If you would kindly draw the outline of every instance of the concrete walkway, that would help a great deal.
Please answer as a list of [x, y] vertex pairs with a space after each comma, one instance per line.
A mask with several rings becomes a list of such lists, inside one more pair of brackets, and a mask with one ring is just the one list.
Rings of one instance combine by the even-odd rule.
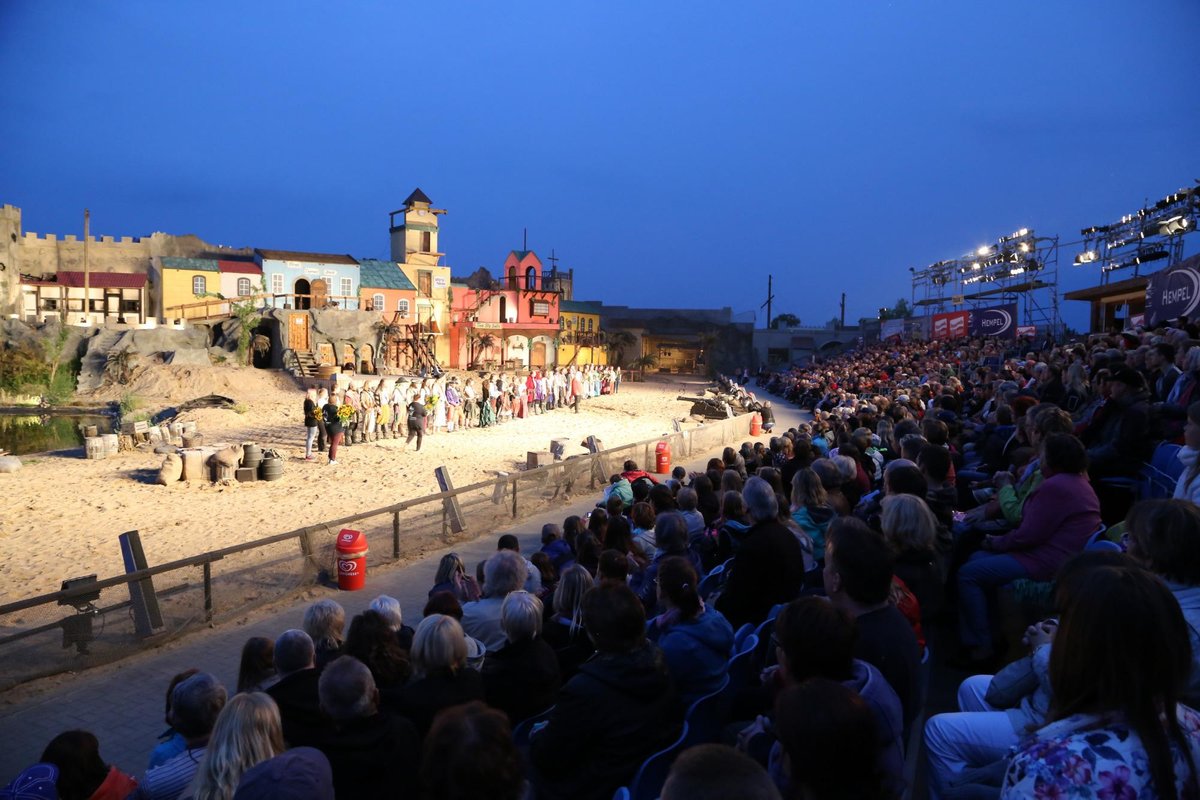
[[[242, 646], [252, 635], [273, 638], [286, 629], [300, 627], [304, 610], [316, 597], [333, 597], [345, 608], [347, 623], [381, 593], [399, 599], [408, 625], [417, 625], [442, 554], [457, 551], [469, 568], [494, 553], [496, 540], [505, 532], [518, 535], [524, 554], [537, 552], [542, 524], [589, 511], [599, 497], [573, 503], [525, 520], [508, 530], [489, 533], [473, 541], [440, 550], [406, 566], [371, 571], [365, 591], [348, 593], [317, 586], [291, 601], [284, 600], [272, 610], [184, 637], [180, 640], [115, 663], [78, 674], [54, 677], [13, 691], [20, 698], [0, 708], [0, 787], [39, 757], [46, 744], [59, 733], [72, 729], [89, 730], [99, 738], [102, 758], [138, 778], [142, 774], [159, 735], [166, 727], [163, 719], [165, 690], [174, 674], [194, 666], [215, 674], [233, 694]], [[811, 416], [773, 397], [777, 430], [786, 430]], [[690, 470], [702, 470], [717, 451], [683, 464]]]

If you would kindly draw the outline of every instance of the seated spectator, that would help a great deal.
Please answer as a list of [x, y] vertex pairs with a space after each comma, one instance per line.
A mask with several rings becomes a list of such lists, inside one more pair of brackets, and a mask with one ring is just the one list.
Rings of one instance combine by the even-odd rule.
[[703, 516], [698, 509], [699, 499], [695, 490], [690, 488], [682, 488], [676, 496], [679, 512], [683, 516], [688, 534], [689, 543], [692, 543], [704, 533], [706, 527]]
[[661, 793], [661, 800], [782, 800], [779, 791], [764, 768], [752, 759], [729, 746], [718, 744], [700, 744], [685, 750], [673, 763]]
[[723, 493], [721, 500], [721, 513], [716, 523], [718, 544], [715, 561], [722, 564], [734, 555], [748, 534], [751, 523], [741, 492], [730, 490]]
[[243, 646], [239, 668], [237, 693], [263, 691], [277, 679], [274, 663], [274, 642], [264, 637], [251, 637]]
[[[576, 564], [583, 567], [594, 576], [598, 568], [600, 555], [603, 550], [603, 544], [591, 530], [584, 530], [576, 538]], [[604, 526], [607, 528], [607, 521]]]
[[656, 515], [655, 536], [658, 546], [655, 557], [643, 571], [634, 574], [630, 582], [630, 586], [642, 600], [647, 610], [652, 611], [657, 608], [657, 597], [655, 585], [659, 566], [664, 558], [675, 556], [681, 556], [687, 558], [699, 572], [700, 560], [696, 554], [688, 548], [686, 524], [678, 512], [672, 511]]
[[242, 776], [252, 767], [285, 751], [279, 711], [273, 700], [262, 692], [236, 694], [224, 707], [217, 718], [208, 747], [189, 789], [183, 796], [195, 800], [231, 800]]
[[428, 730], [436, 713], [446, 707], [484, 698], [483, 684], [480, 672], [468, 668], [466, 662], [467, 653], [465, 636], [459, 622], [442, 614], [424, 618], [417, 629], [411, 654], [415, 677], [395, 695], [389, 695], [385, 698], [392, 709], [410, 719], [422, 735]]
[[411, 646], [412, 639], [415, 631], [412, 627], [404, 624], [402, 608], [398, 600], [388, 595], [380, 595], [371, 602], [369, 609], [378, 612], [386, 623], [396, 635], [396, 641], [403, 650], [408, 650]]
[[481, 594], [479, 586], [475, 578], [467, 573], [465, 565], [458, 553], [448, 553], [441, 558], [435, 578], [435, 583], [428, 593], [430, 597], [441, 591], [448, 591], [452, 593], [458, 598], [459, 602], [464, 604], [478, 600]]
[[554, 595], [552, 606], [553, 614], [543, 630], [543, 638], [555, 651], [559, 663], [560, 677], [564, 682], [574, 676], [579, 666], [593, 654], [595, 649], [583, 625], [582, 604], [584, 596], [593, 588], [593, 577], [583, 566], [575, 565], [564, 571]]
[[[451, 592], [439, 592], [430, 597], [423, 611], [423, 617], [439, 614], [451, 617], [461, 624], [463, 613], [463, 609], [457, 598]], [[464, 634], [467, 646], [467, 666], [477, 671], [482, 669], [487, 651], [485, 646], [480, 640]]]
[[485, 582], [483, 588], [483, 597], [477, 601], [464, 604], [463, 611], [462, 629], [469, 635], [482, 641], [489, 651], [499, 650], [507, 640], [500, 625], [501, 607], [504, 598], [509, 592], [521, 589], [526, 585], [526, 562], [519, 554], [509, 550], [500, 550], [488, 559], [485, 568]]
[[[411, 782], [418, 769], [419, 738], [412, 723], [405, 718], [383, 713], [379, 710], [379, 693], [368, 668], [352, 656], [343, 656], [330, 664], [322, 673], [319, 683], [320, 704], [330, 723], [318, 746], [331, 765], [335, 793], [338, 798], [387, 799], [396, 797], [397, 788]], [[420, 627], [414, 645], [414, 651], [420, 638]]]
[[478, 701], [444, 710], [436, 718], [425, 742], [420, 776], [424, 792], [421, 796], [430, 800], [462, 800], [466, 798], [488, 798], [492, 800], [524, 800], [531, 796], [523, 774], [520, 755], [513, 741], [509, 722], [503, 714]]
[[1093, 479], [1116, 476], [1127, 476], [1136, 474], [1150, 450], [1148, 394], [1141, 374], [1134, 369], [1122, 365], [1111, 370], [1107, 385], [1109, 394], [1108, 409], [1099, 425], [1087, 431], [1089, 473]]
[[853, 655], [875, 666], [892, 687], [901, 702], [905, 730], [919, 709], [919, 679], [921, 656], [919, 645], [911, 624], [892, 601], [893, 581], [892, 553], [883, 538], [854, 517], [843, 517], [829, 527], [823, 577], [826, 593], [831, 601], [854, 619], [857, 632]]
[[921, 449], [917, 457], [916, 462], [927, 482], [928, 490], [925, 498], [928, 505], [940, 524], [948, 530], [952, 529], [954, 507], [957, 501], [957, 488], [949, 476], [952, 462], [949, 451], [944, 446], [933, 444], [926, 444]]
[[552, 706], [561, 683], [558, 661], [554, 649], [541, 638], [543, 608], [540, 599], [526, 592], [518, 591], [508, 594], [502, 606], [502, 626], [509, 641], [505, 646], [489, 656], [482, 671], [484, 694], [489, 705], [504, 712], [513, 725]]
[[1161, 578], [1178, 602], [1188, 627], [1193, 663], [1189, 679], [1182, 695], [1193, 708], [1200, 706], [1200, 509], [1190, 502], [1178, 500], [1146, 500], [1134, 506], [1126, 520], [1129, 554], [1133, 559]]
[[575, 540], [579, 533], [585, 526], [582, 518], [576, 515], [572, 515], [564, 518], [562, 538], [566, 542], [573, 552], [576, 552]]
[[816, 472], [808, 467], [795, 471], [791, 484], [791, 517], [795, 522], [812, 540], [815, 555], [819, 561], [823, 558], [825, 543], [825, 533], [830, 523], [836, 516], [834, 509], [829, 505], [825, 490]]
[[957, 582], [959, 596], [960, 640], [966, 649], [967, 666], [979, 667], [969, 662], [989, 662], [993, 652], [988, 610], [988, 592], [1017, 579], [1049, 580], [1068, 558], [1081, 550], [1100, 524], [1099, 501], [1087, 478], [1087, 458], [1081, 441], [1068, 434], [1051, 434], [1042, 444], [1040, 464], [1045, 480], [1028, 498], [1020, 527], [1002, 536], [987, 536], [982, 543], [983, 550], [974, 554], [958, 572]]
[[603, 586], [612, 585], [627, 585], [630, 562], [629, 557], [619, 551], [610, 549], [602, 552], [600, 556], [596, 577], [597, 585]]
[[683, 711], [659, 649], [646, 640], [643, 605], [628, 587], [597, 587], [584, 596], [584, 623], [599, 653], [580, 667], [578, 673], [564, 685], [545, 726], [532, 736], [530, 753], [540, 797], [550, 800], [608, 800], [619, 786], [627, 784], [645, 758], [674, 741], [679, 735]]
[[303, 620], [303, 628], [312, 640], [315, 648], [315, 664], [318, 671], [322, 670], [324, 666], [341, 655], [344, 637], [345, 617], [344, 608], [331, 599], [321, 599], [314, 602], [306, 609]]
[[887, 495], [882, 501], [880, 521], [882, 532], [894, 555], [893, 573], [916, 596], [920, 609], [920, 621], [925, 627], [940, 612], [944, 586], [944, 571], [936, 547], [938, 524], [922, 496], [907, 494]]
[[325, 721], [320, 711], [318, 687], [319, 673], [315, 668], [313, 642], [306, 632], [291, 628], [279, 636], [275, 643], [275, 659], [279, 680], [265, 691], [276, 702], [280, 715], [284, 740], [289, 747], [312, 745], [318, 742], [325, 729]]
[[[136, 790], [137, 784], [132, 777], [122, 772], [116, 767], [105, 763], [99, 752], [99, 742], [91, 732], [74, 730], [59, 734], [46, 747], [39, 760], [41, 764], [53, 765], [57, 770], [56, 789], [59, 800], [123, 800]], [[18, 798], [40, 796], [33, 794], [16, 794]]]
[[[958, 690], [958, 712], [933, 715], [925, 724], [925, 741], [928, 758], [931, 796], [957, 796], [981, 785], [994, 787], [997, 793], [1003, 774], [1003, 763], [1011, 748], [1046, 722], [1052, 698], [1049, 676], [1051, 649], [1058, 622], [1052, 618], [1029, 626], [1022, 642], [1031, 649], [1029, 654], [1007, 665], [995, 675], [974, 675], [963, 681]], [[1079, 579], [1090, 570], [1105, 566], [1123, 566], [1128, 563], [1125, 554], [1113, 551], [1093, 551], [1079, 554], [1068, 561], [1056, 576], [1055, 604], [1060, 607], [1068, 602], [1081, 584]]]
[[786, 756], [785, 766], [773, 765], [775, 769], [786, 772], [786, 783], [793, 788], [794, 796], [812, 800], [839, 800], [843, 798], [881, 798], [887, 796], [884, 777], [879, 770], [879, 743], [874, 712], [866, 700], [852, 689], [840, 682], [821, 677], [812, 677], [781, 692], [776, 702], [776, 731]]
[[370, 669], [377, 688], [381, 690], [402, 686], [408, 679], [411, 673], [408, 651], [400, 646], [397, 636], [392, 627], [379, 612], [369, 609], [353, 618], [343, 649], [346, 654], [356, 658]]
[[253, 766], [243, 775], [233, 796], [233, 800], [334, 800], [332, 771], [328, 758], [319, 750], [309, 747], [297, 747]]
[[654, 534], [655, 514], [651, 505], [646, 502], [638, 502], [632, 508], [631, 515], [633, 542], [647, 560], [653, 559], [657, 548], [656, 540]]
[[[526, 567], [525, 591], [535, 595], [539, 593], [541, 588], [540, 573], [529, 560], [522, 556]], [[521, 555], [519, 539], [514, 534], [504, 534], [499, 538], [497, 547], [498, 551], [510, 551]]]
[[[903, 788], [903, 715], [899, 699], [887, 681], [873, 665], [854, 657], [856, 630], [852, 617], [823, 598], [808, 596], [792, 602], [779, 613], [774, 628], [778, 669], [768, 673], [767, 689], [774, 693], [817, 677], [839, 682], [859, 695], [870, 707], [874, 721], [877, 768], [888, 786], [887, 796], [899, 796]], [[783, 747], [769, 730], [778, 730], [777, 726], [756, 724], [740, 734], [739, 740], [750, 753], [765, 758], [770, 754], [770, 763], [779, 764]], [[784, 775], [777, 769], [772, 775], [780, 782], [785, 796], [801, 796], [791, 792]], [[773, 716], [777, 694], [770, 701], [766, 710], [768, 715]]]
[[1173, 494], [1174, 498], [1190, 501], [1194, 504], [1200, 504], [1200, 402], [1190, 404], [1187, 410], [1187, 420], [1183, 430], [1184, 445], [1177, 454], [1179, 461], [1184, 465]]
[[628, 559], [628, 571], [634, 571], [642, 569], [651, 559], [644, 557], [640, 548], [634, 542], [630, 521], [624, 516], [610, 517], [605, 543], [605, 550], [615, 550]]
[[171, 723], [171, 705], [175, 687], [184, 680], [199, 672], [195, 667], [174, 675], [166, 690], [165, 705], [165, 721], [168, 727], [159, 737], [160, 742], [152, 751], [147, 768], [159, 766], [185, 750], [187, 745], [184, 737], [175, 731]]
[[839, 515], [850, 514], [853, 507], [844, 493], [842, 487], [844, 482], [842, 472], [834, 462], [827, 458], [818, 458], [812, 462], [811, 468], [816, 474], [825, 490], [828, 505]]
[[574, 561], [574, 555], [570, 545], [564, 540], [561, 527], [554, 523], [548, 523], [543, 526], [541, 537], [541, 552], [545, 553], [549, 558], [556, 571], [560, 572]]
[[138, 800], [176, 800], [191, 782], [204, 755], [213, 726], [227, 699], [226, 689], [209, 673], [199, 672], [179, 683], [174, 689], [170, 714], [171, 724], [184, 738], [187, 746], [185, 750], [161, 765], [148, 769], [132, 797]]
[[1001, 798], [1028, 798], [1052, 791], [1062, 797], [1188, 797], [1198, 792], [1196, 764], [1200, 763], [1200, 714], [1179, 702], [1179, 690], [1186, 684], [1193, 667], [1187, 624], [1168, 588], [1141, 568], [1102, 567], [1088, 572], [1069, 603], [1059, 609], [1060, 619], [1050, 662], [1050, 679], [1054, 699], [1050, 722], [1035, 733], [1010, 760]]
[[539, 572], [541, 580], [541, 588], [536, 596], [544, 600], [552, 596], [558, 581], [558, 573], [552, 563], [550, 558], [545, 552], [539, 551], [531, 556], [530, 561], [534, 568]]
[[743, 496], [753, 523], [737, 552], [732, 571], [715, 606], [735, 628], [747, 623], [761, 622], [775, 604], [788, 602], [799, 594], [804, 578], [804, 556], [798, 539], [789, 529], [778, 521], [778, 501], [770, 485], [760, 478], [752, 478], [747, 481]]
[[659, 605], [665, 611], [652, 620], [647, 632], [648, 638], [662, 649], [677, 690], [685, 706], [689, 706], [696, 700], [717, 690], [728, 671], [728, 661], [732, 653], [734, 633], [730, 624], [717, 609], [706, 607], [697, 590], [699, 580], [693, 567], [684, 557], [672, 556], [660, 563], [657, 582]]
[[703, 516], [706, 526], [711, 526], [719, 515], [719, 499], [713, 483], [707, 475], [697, 474], [693, 476], [690, 486], [697, 492], [698, 503], [697, 509]]

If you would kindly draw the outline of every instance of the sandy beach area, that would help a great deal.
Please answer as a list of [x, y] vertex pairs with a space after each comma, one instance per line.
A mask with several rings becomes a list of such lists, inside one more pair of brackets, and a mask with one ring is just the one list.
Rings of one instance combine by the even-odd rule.
[[212, 393], [236, 399], [239, 410], [203, 409], [182, 414], [179, 420], [195, 420], [207, 444], [252, 442], [278, 451], [285, 459], [283, 479], [273, 482], [214, 484], [199, 482], [159, 485], [154, 481], [164, 456], [146, 452], [126, 452], [101, 460], [86, 460], [81, 450], [24, 458], [24, 468], [12, 475], [0, 475], [0, 603], [57, 590], [64, 578], [95, 573], [102, 579], [124, 572], [116, 537], [124, 531], [139, 530], [151, 566], [438, 491], [433, 469], [446, 465], [456, 486], [466, 486], [524, 466], [527, 450], [547, 450], [553, 437], [569, 439], [568, 455], [586, 452], [580, 443], [590, 433], [611, 446], [654, 438], [671, 430], [672, 420], [686, 418], [691, 404], [676, 399], [679, 394], [702, 394], [697, 376], [655, 376], [643, 383], [623, 382], [619, 395], [590, 398], [577, 416], [568, 409], [508, 422], [500, 426], [427, 436], [421, 452], [401, 451], [402, 440], [386, 440], [342, 449], [337, 467], [304, 460], [303, 395], [296, 381], [282, 373], [230, 367], [155, 366], [135, 375], [130, 385], [105, 389], [88, 399], [110, 401], [132, 392], [149, 412]]

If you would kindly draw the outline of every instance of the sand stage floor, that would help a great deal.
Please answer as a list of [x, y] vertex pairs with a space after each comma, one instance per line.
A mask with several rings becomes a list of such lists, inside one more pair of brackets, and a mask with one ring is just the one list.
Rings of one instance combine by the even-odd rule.
[[180, 420], [195, 420], [207, 443], [252, 441], [280, 452], [286, 464], [280, 481], [222, 485], [197, 482], [159, 486], [154, 481], [163, 456], [133, 451], [101, 460], [85, 460], [81, 450], [25, 458], [20, 472], [0, 476], [0, 603], [57, 590], [64, 578], [95, 573], [104, 579], [124, 571], [116, 537], [124, 531], [139, 530], [149, 564], [154, 565], [436, 492], [435, 467], [447, 466], [456, 486], [466, 486], [524, 466], [527, 450], [547, 450], [552, 438], [567, 438], [572, 444], [566, 455], [585, 452], [580, 442], [593, 434], [611, 446], [650, 439], [670, 431], [672, 420], [686, 418], [691, 404], [676, 399], [679, 394], [699, 394], [701, 378], [690, 376], [655, 376], [643, 383], [623, 382], [619, 394], [588, 399], [578, 415], [566, 409], [507, 422], [500, 426], [427, 436], [422, 451], [401, 451], [401, 441], [387, 440], [342, 449], [337, 467], [304, 460], [303, 395], [295, 380], [280, 373], [241, 368], [156, 366], [134, 376], [131, 385], [102, 390], [93, 399], [112, 400], [133, 392], [151, 411], [214, 392], [237, 400], [240, 411], [203, 409], [181, 415]]

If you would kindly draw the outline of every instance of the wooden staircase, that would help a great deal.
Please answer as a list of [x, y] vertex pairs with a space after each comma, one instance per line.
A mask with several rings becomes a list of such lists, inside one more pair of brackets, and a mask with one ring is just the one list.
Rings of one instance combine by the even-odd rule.
[[303, 378], [313, 378], [317, 376], [319, 365], [313, 353], [306, 351], [294, 351], [295, 359], [294, 368], [298, 377]]

